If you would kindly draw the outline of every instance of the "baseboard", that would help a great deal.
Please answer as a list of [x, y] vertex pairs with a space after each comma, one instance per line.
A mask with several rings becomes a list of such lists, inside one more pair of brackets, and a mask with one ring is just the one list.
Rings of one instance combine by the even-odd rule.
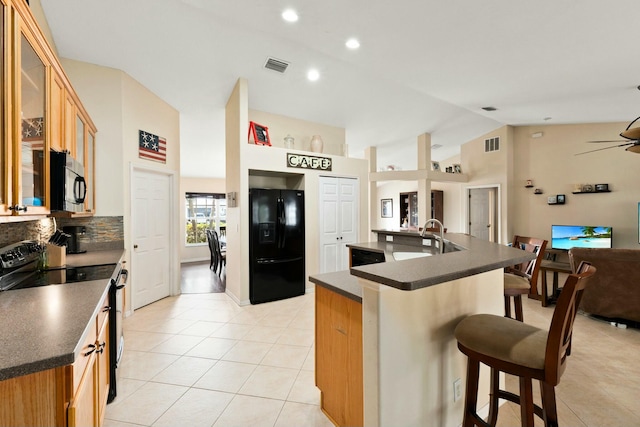
[[201, 258], [196, 258], [184, 259], [180, 261], [181, 264], [190, 263], [201, 262], [206, 261], [210, 261], [210, 258], [208, 257], [199, 257]]
[[240, 301], [234, 294], [230, 292], [228, 288], [225, 290], [225, 294], [231, 298], [237, 305], [241, 306], [245, 306], [250, 305], [250, 301], [248, 300]]

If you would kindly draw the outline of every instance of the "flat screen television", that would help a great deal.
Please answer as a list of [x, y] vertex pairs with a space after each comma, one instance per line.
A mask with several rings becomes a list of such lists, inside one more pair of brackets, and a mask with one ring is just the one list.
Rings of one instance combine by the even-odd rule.
[[552, 240], [551, 245], [551, 249], [568, 250], [573, 247], [590, 248], [612, 248], [612, 227], [571, 225], [552, 225], [551, 232], [551, 236]]

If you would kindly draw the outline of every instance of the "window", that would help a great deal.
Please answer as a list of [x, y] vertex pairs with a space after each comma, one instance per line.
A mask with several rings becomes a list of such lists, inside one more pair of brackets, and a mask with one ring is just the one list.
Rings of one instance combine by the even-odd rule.
[[226, 200], [224, 194], [212, 193], [186, 193], [186, 217], [185, 242], [187, 246], [194, 245], [202, 245], [207, 244], [206, 229], [216, 230], [222, 242], [226, 240]]

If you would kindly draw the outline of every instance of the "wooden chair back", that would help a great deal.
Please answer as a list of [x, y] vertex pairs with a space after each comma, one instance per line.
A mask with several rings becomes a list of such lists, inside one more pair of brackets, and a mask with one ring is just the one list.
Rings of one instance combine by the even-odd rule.
[[566, 358], [570, 352], [573, 326], [581, 298], [586, 285], [597, 269], [587, 262], [582, 262], [578, 268], [576, 273], [569, 275], [566, 280], [556, 304], [549, 331], [546, 348], [545, 359], [545, 382], [555, 386], [557, 385], [566, 366]]
[[531, 252], [536, 254], [536, 258], [530, 261], [507, 268], [506, 272], [520, 275], [527, 278], [531, 284], [532, 287], [537, 285], [539, 268], [541, 264], [548, 241], [543, 239], [515, 235], [513, 239], [512, 246], [516, 248]]

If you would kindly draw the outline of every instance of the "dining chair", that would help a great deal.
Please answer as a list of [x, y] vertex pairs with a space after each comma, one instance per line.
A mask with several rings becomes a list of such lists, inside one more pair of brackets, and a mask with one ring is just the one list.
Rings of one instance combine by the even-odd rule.
[[227, 267], [226, 266], [226, 251], [222, 254], [221, 246], [218, 234], [215, 230], [211, 231], [213, 243], [213, 251], [215, 251], [215, 256], [216, 260], [214, 270], [219, 276], [221, 276], [223, 268]]
[[208, 245], [210, 252], [210, 269], [217, 270], [218, 260], [217, 253], [215, 247], [216, 246], [212, 230], [206, 229], [205, 231], [206, 233]]
[[505, 317], [511, 317], [511, 300], [513, 297], [514, 303], [515, 319], [523, 322], [522, 295], [528, 295], [531, 291], [532, 287], [537, 287], [539, 270], [547, 243], [547, 240], [529, 237], [515, 235], [511, 246], [536, 254], [536, 258], [530, 261], [510, 267], [505, 268], [504, 275], [504, 295]]
[[[521, 426], [534, 426], [534, 414], [542, 419], [546, 427], [558, 425], [555, 388], [565, 370], [572, 343], [572, 329], [583, 292], [590, 279], [596, 272], [596, 268], [585, 261], [579, 267], [577, 272], [568, 276], [556, 304], [549, 329], [541, 329], [507, 317], [488, 314], [477, 314], [466, 317], [456, 326], [454, 334], [460, 351], [468, 356], [467, 375], [464, 408], [463, 427], [480, 426], [495, 426], [497, 421], [499, 399], [505, 399], [520, 405], [521, 419]], [[480, 363], [490, 367], [490, 389], [489, 414], [486, 423], [477, 413], [477, 400]], [[519, 394], [500, 389], [499, 378], [501, 372], [519, 377]], [[541, 406], [533, 403], [532, 379], [540, 382]]]

